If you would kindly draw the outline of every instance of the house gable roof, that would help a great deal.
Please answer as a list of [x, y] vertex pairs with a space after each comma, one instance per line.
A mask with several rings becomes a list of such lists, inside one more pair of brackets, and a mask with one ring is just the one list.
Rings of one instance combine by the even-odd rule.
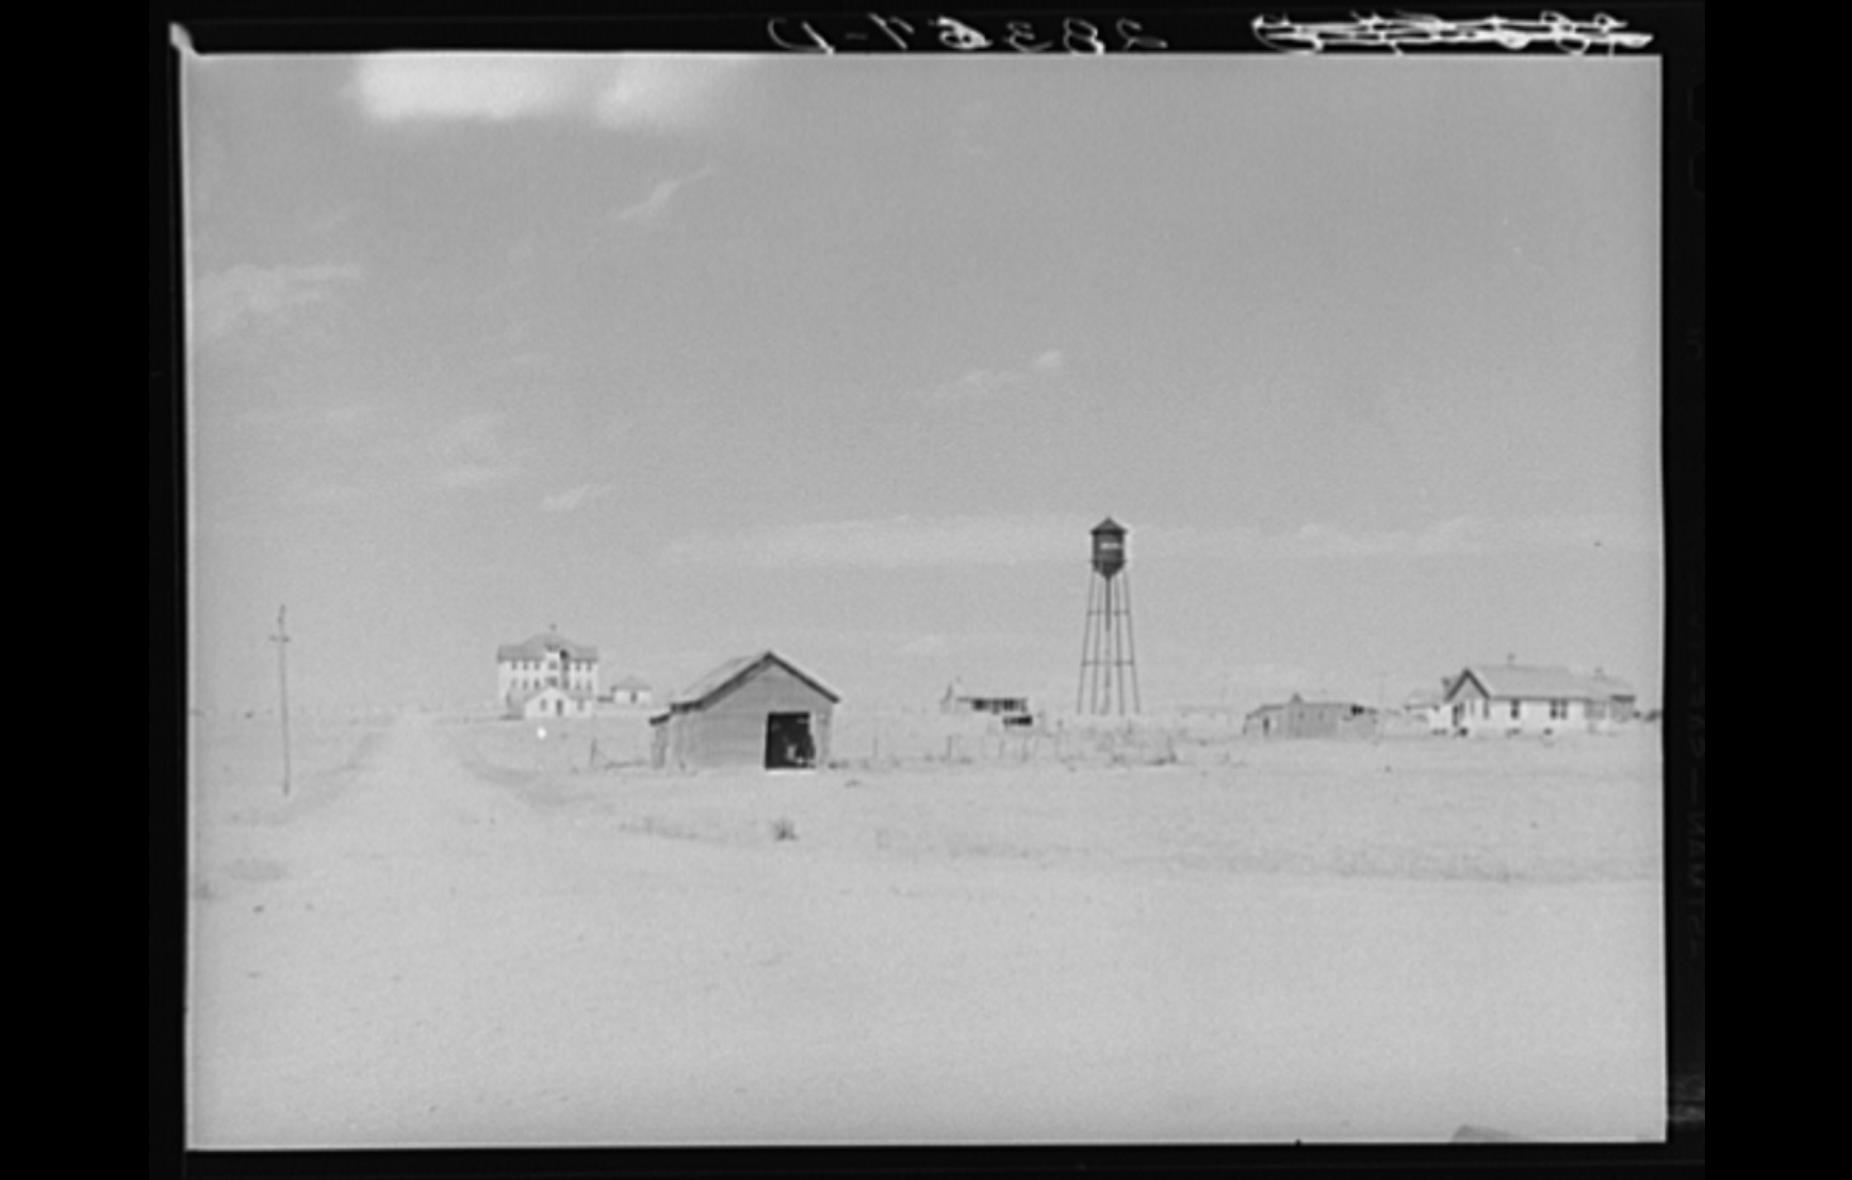
[[1612, 677], [1580, 675], [1562, 667], [1507, 664], [1468, 665], [1455, 680], [1446, 695], [1446, 699], [1453, 700], [1469, 680], [1477, 685], [1486, 696], [1493, 699], [1548, 699], [1603, 700], [1632, 695], [1632, 688], [1625, 682]]
[[706, 706], [769, 666], [776, 665], [834, 703], [841, 701], [838, 695], [772, 651], [768, 650], [727, 661], [709, 672], [671, 699], [672, 711], [685, 711]]

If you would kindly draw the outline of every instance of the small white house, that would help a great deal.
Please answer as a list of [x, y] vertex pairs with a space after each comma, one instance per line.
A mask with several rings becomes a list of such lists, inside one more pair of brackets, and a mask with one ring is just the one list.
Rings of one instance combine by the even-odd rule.
[[556, 686], [550, 686], [511, 697], [508, 703], [509, 715], [530, 719], [577, 717], [588, 717], [594, 713], [595, 698], [592, 694], [580, 691], [563, 689]]
[[1447, 731], [1466, 734], [1548, 734], [1607, 731], [1633, 717], [1635, 698], [1631, 686], [1598, 670], [1592, 675], [1579, 674], [1562, 667], [1520, 665], [1510, 661], [1506, 663], [1469, 666], [1452, 679], [1442, 702]]
[[647, 707], [654, 703], [653, 689], [647, 681], [635, 676], [626, 676], [609, 687], [605, 699], [614, 705], [622, 707]]

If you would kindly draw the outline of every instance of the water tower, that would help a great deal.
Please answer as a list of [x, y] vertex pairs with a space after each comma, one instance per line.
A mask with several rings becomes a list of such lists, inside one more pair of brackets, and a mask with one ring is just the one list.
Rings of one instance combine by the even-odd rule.
[[1089, 595], [1076, 711], [1097, 714], [1127, 713], [1126, 681], [1130, 676], [1130, 712], [1139, 712], [1139, 704], [1125, 543], [1127, 530], [1109, 517], [1091, 530], [1092, 548]]

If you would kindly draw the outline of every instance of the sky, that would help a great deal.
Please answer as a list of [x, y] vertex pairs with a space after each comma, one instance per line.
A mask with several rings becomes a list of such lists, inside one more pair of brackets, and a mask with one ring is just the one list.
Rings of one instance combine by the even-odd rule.
[[638, 674], [668, 692], [731, 657], [771, 647], [855, 704], [929, 707], [952, 681], [1070, 708], [1078, 685], [1091, 526], [1109, 514], [1126, 526], [1140, 696], [1148, 710], [1204, 702], [1248, 707], [1295, 691], [1395, 704], [1471, 662], [1506, 659], [1608, 671], [1659, 703], [1664, 614], [1660, 479], [1659, 72], [1654, 58], [943, 57], [583, 55], [185, 56], [181, 75], [191, 701], [208, 710], [275, 708], [277, 608], [286, 605], [291, 705], [490, 707], [496, 647], [549, 628], [600, 649], [605, 680]]

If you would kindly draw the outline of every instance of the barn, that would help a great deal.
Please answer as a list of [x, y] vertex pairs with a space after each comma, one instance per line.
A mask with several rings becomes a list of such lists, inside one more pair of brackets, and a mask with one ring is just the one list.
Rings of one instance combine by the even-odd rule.
[[1247, 715], [1242, 732], [1251, 736], [1305, 738], [1332, 737], [1368, 737], [1377, 735], [1379, 723], [1377, 710], [1349, 701], [1306, 701], [1295, 693], [1286, 703], [1262, 706]]
[[729, 660], [671, 699], [668, 711], [652, 717], [652, 762], [654, 766], [681, 769], [718, 767], [809, 768], [828, 761], [833, 710], [839, 696], [771, 650]]

